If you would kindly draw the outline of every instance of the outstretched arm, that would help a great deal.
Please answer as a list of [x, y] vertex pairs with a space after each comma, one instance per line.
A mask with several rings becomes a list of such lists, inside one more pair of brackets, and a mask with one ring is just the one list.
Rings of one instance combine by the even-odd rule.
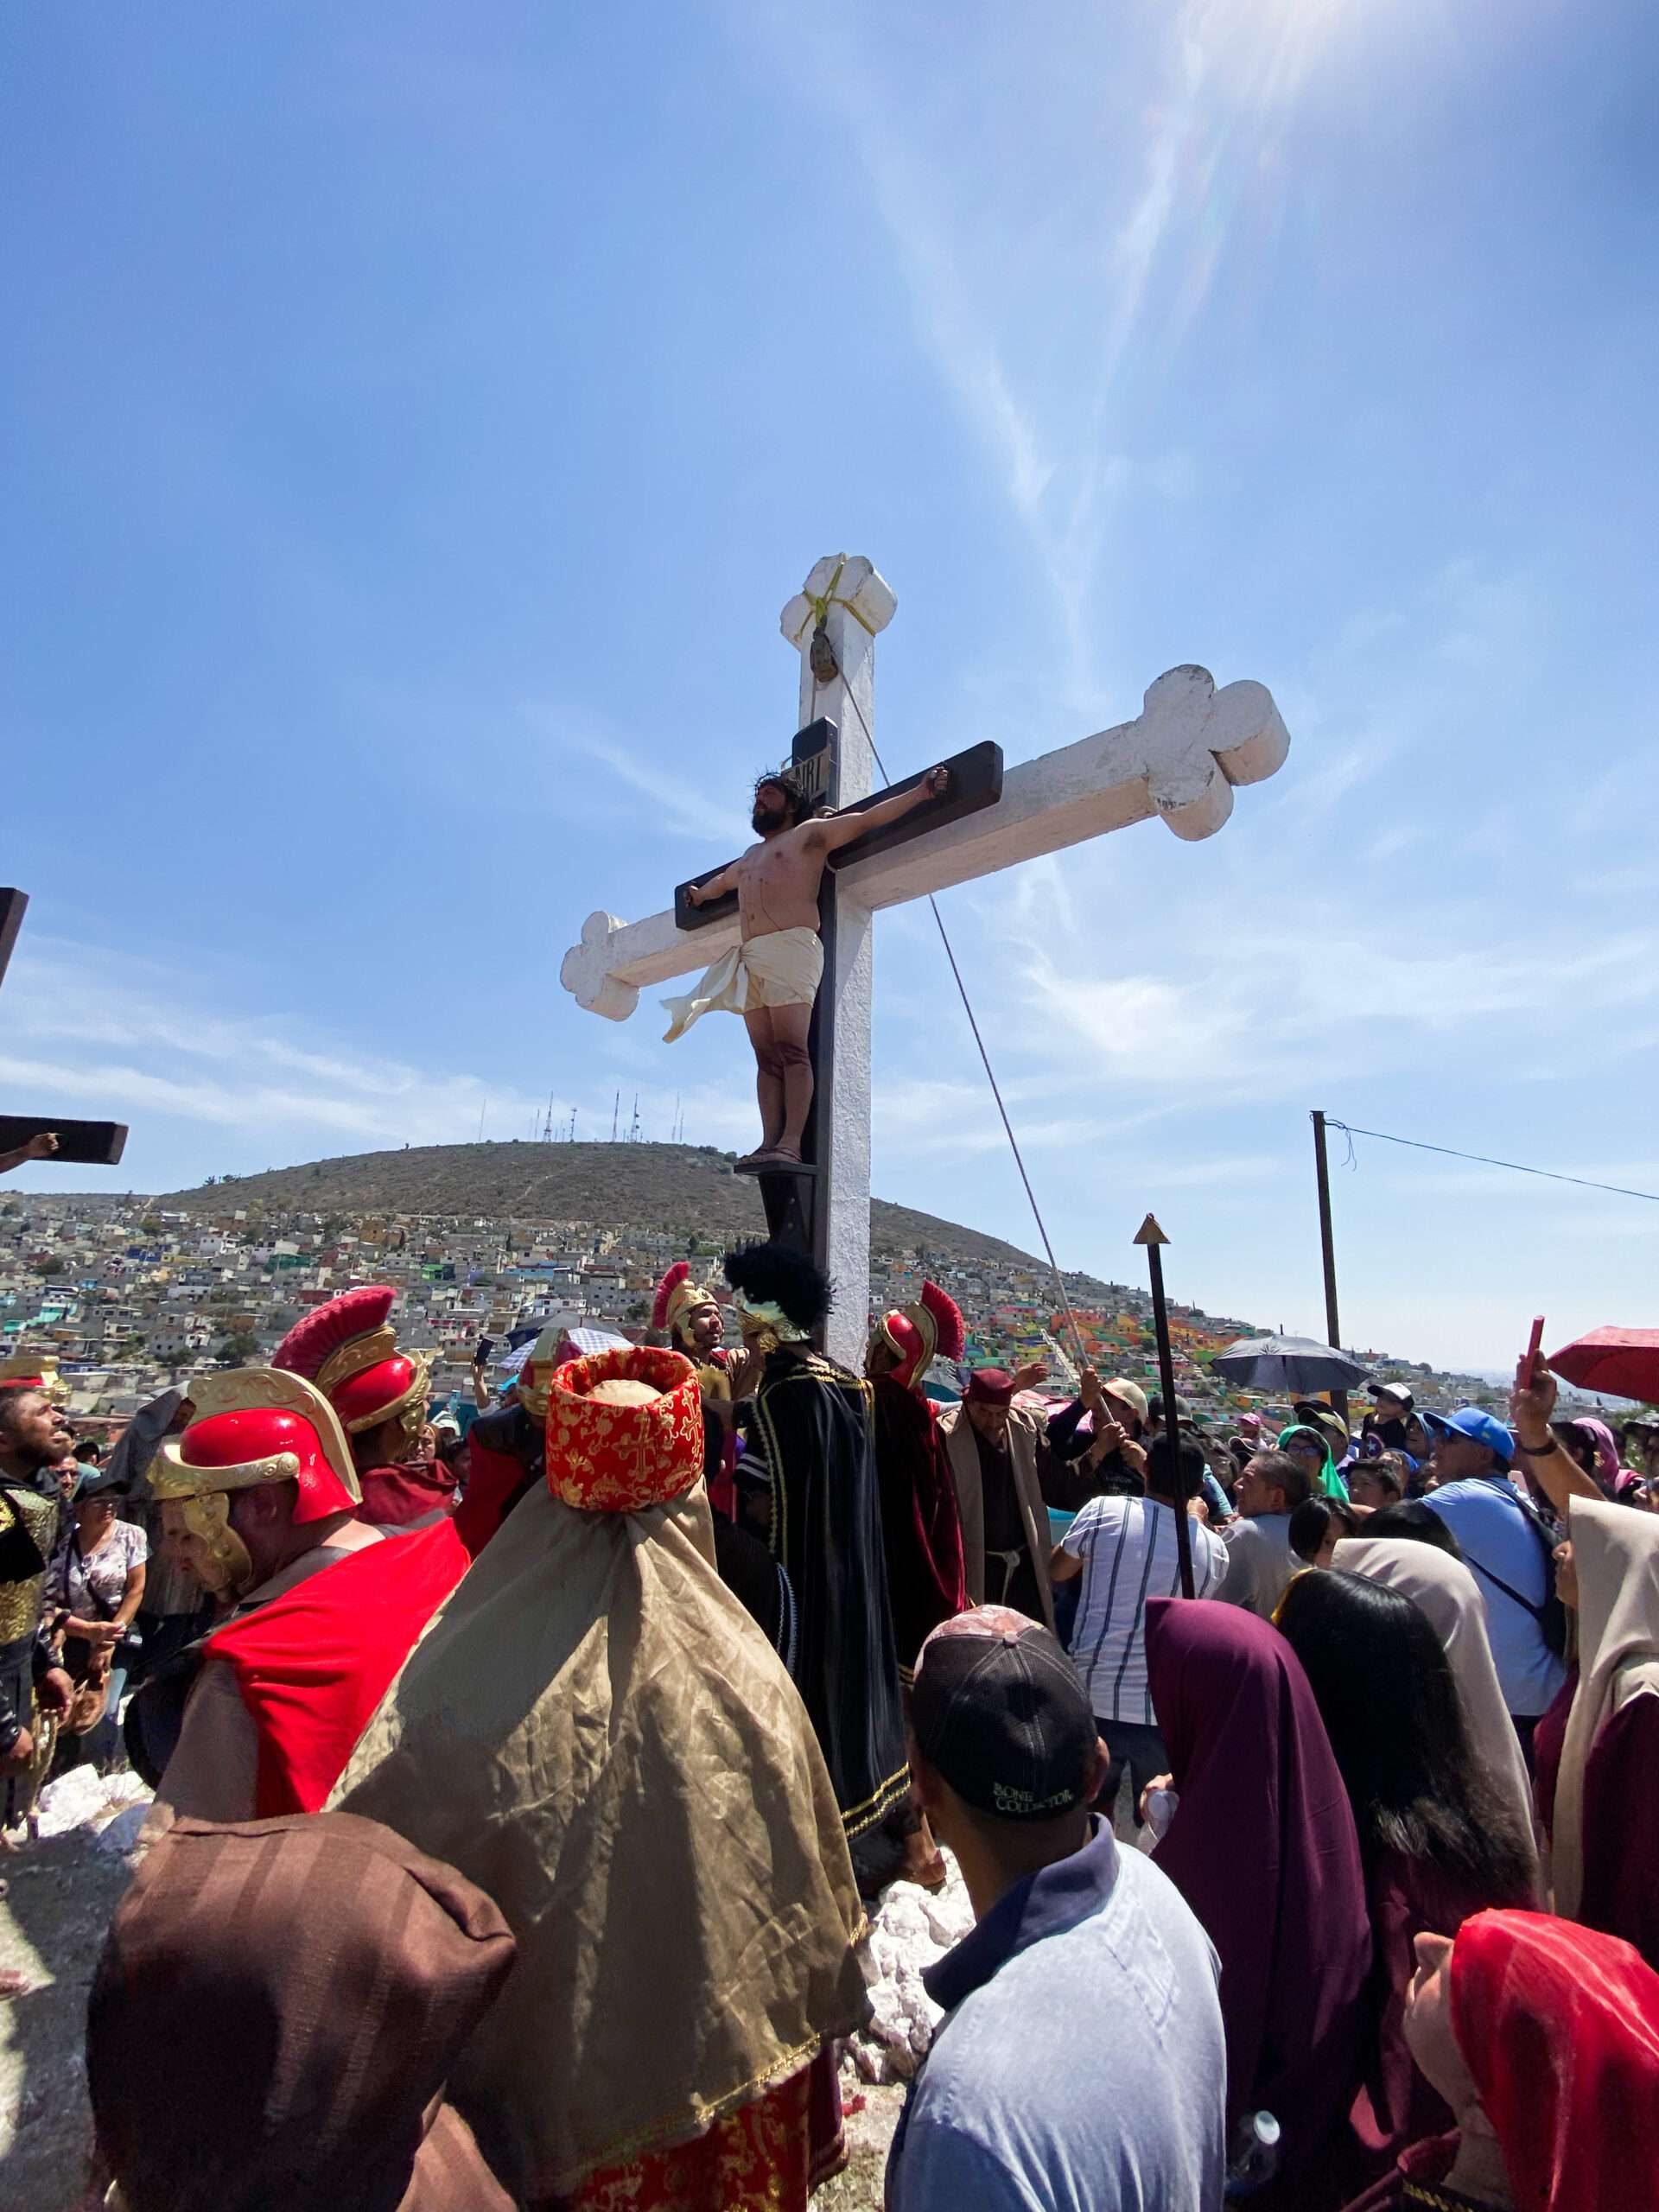
[[950, 785], [950, 772], [943, 766], [936, 766], [911, 790], [893, 793], [868, 806], [826, 817], [810, 825], [813, 842], [827, 851], [837, 850], [869, 831], [896, 822], [930, 799], [943, 796]]
[[734, 861], [702, 883], [690, 885], [687, 889], [688, 901], [695, 906], [699, 906], [725, 895], [737, 887], [739, 877], [739, 863]]
[[55, 1133], [42, 1132], [29, 1139], [22, 1147], [0, 1153], [0, 1174], [17, 1166], [54, 1156], [59, 1149], [59, 1139]]

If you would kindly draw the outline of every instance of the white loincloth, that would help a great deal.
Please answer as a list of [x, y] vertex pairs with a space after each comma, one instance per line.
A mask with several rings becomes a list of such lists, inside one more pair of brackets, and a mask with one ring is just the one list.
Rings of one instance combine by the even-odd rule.
[[690, 995], [661, 1001], [672, 1018], [664, 1041], [674, 1041], [704, 1014], [713, 1009], [741, 1014], [758, 1008], [813, 1004], [821, 981], [823, 961], [823, 944], [814, 930], [802, 926], [762, 935], [743, 942], [709, 967]]

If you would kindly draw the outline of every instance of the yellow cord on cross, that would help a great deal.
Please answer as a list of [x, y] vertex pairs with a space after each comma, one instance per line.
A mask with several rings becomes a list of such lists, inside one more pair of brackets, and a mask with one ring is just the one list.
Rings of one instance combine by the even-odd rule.
[[839, 595], [837, 589], [846, 563], [844, 556], [837, 563], [827, 589], [822, 596], [804, 593], [810, 611], [809, 618], [801, 624], [794, 636], [796, 644], [810, 626], [816, 627], [826, 620], [829, 608], [832, 604], [842, 606], [874, 638], [877, 633], [852, 601]]

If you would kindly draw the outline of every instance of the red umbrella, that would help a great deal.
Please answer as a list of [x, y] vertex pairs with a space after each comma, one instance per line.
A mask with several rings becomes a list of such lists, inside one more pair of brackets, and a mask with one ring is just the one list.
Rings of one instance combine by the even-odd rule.
[[1584, 1389], [1651, 1402], [1659, 1399], [1659, 1329], [1631, 1329], [1607, 1325], [1591, 1332], [1550, 1356], [1547, 1363], [1557, 1376]]

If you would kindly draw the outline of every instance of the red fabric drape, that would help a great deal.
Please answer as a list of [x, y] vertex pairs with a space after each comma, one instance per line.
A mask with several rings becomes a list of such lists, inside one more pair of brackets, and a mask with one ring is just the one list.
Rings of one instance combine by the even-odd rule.
[[257, 1818], [320, 1809], [416, 1639], [465, 1572], [470, 1560], [451, 1520], [369, 1546], [304, 1580], [287, 1593], [215, 1633], [207, 1643], [207, 1659], [230, 1666], [259, 1737]]
[[500, 1526], [514, 1493], [527, 1483], [526, 1469], [517, 1455], [493, 1448], [480, 1440], [475, 1425], [469, 1438], [468, 1471], [466, 1492], [454, 1516], [454, 1525], [470, 1558], [476, 1558]]
[[1458, 1936], [1452, 1958], [1450, 1987], [1454, 2031], [1501, 2146], [1516, 2205], [1526, 2212], [1597, 2212], [1659, 2201], [1659, 1978], [1630, 1944], [1550, 1915], [1492, 1910], [1468, 1920]]

